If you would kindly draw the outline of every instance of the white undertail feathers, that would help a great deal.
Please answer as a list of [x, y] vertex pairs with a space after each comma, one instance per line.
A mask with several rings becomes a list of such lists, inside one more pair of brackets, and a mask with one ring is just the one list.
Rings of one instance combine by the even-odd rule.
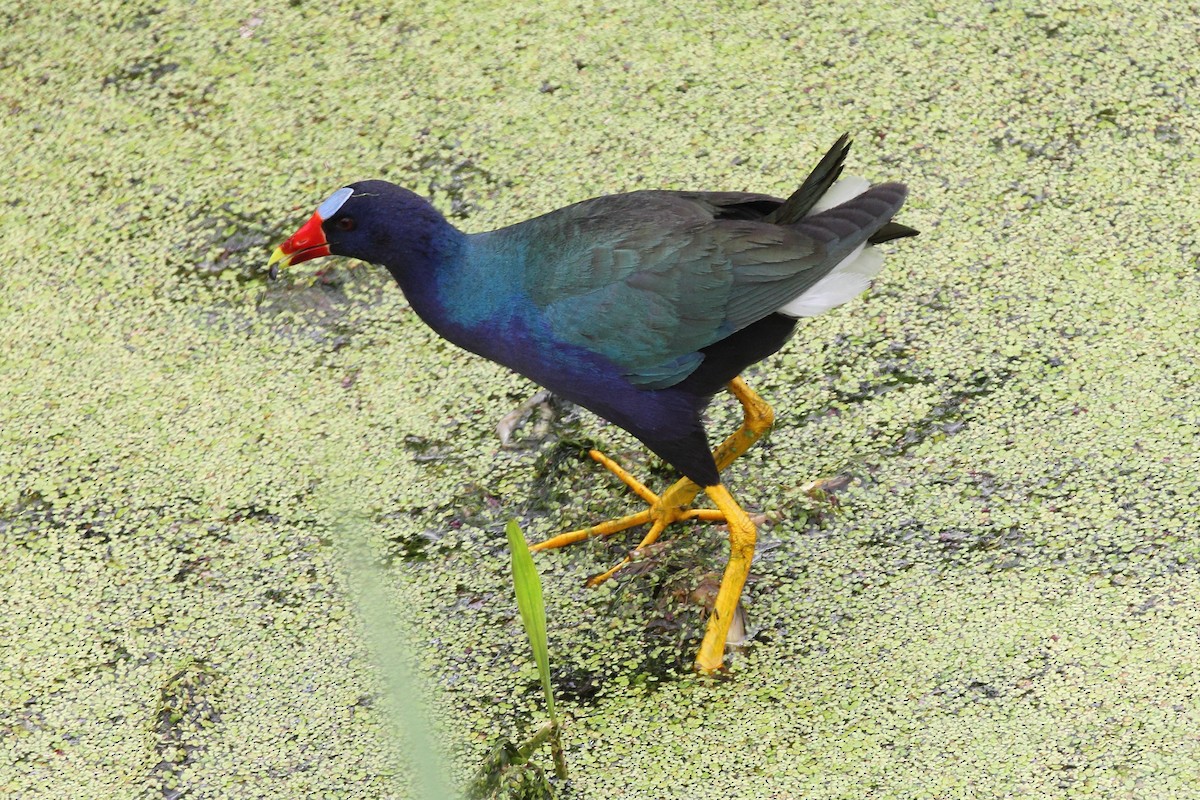
[[[882, 269], [885, 254], [876, 247], [865, 243], [858, 247], [840, 262], [824, 277], [801, 294], [777, 309], [778, 313], [794, 317], [806, 317], [818, 315], [847, 302], [865, 291]], [[848, 176], [837, 181], [813, 206], [807, 216], [827, 210], [850, 200], [867, 190], [870, 185], [868, 181], [860, 177]]]

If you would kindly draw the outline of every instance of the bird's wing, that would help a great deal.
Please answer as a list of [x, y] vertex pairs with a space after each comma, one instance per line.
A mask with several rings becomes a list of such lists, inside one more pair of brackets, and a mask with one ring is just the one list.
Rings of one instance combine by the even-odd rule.
[[558, 339], [602, 354], [617, 365], [633, 383], [652, 389], [671, 386], [687, 377], [703, 360], [701, 349], [766, 316], [812, 285], [896, 212], [898, 204], [879, 220], [877, 209], [843, 212], [858, 200], [786, 227], [758, 221], [782, 201], [763, 195], [650, 191], [596, 198], [535, 220], [526, 235], [538, 244], [525, 248], [526, 290]]

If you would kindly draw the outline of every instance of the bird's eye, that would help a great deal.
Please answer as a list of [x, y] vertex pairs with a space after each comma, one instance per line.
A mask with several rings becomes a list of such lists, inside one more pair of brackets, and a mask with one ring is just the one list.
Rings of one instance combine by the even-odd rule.
[[336, 220], [335, 224], [338, 229], [344, 231], [350, 231], [355, 229], [356, 225], [354, 220], [347, 215]]

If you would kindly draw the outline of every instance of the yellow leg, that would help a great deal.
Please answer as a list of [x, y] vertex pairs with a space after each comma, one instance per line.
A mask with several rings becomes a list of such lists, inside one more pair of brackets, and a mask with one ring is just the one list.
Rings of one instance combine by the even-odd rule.
[[[655, 494], [633, 476], [601, 452], [592, 449], [590, 456], [609, 470], [651, 506], [647, 510], [593, 526], [564, 533], [532, 546], [531, 550], [538, 551], [557, 548], [598, 536], [605, 536], [651, 522], [651, 528], [632, 553], [612, 568], [589, 579], [589, 586], [596, 586], [616, 574], [645, 548], [656, 541], [666, 526], [674, 522], [696, 519], [719, 522], [729, 522], [727, 511], [718, 503], [718, 509], [691, 509], [690, 505], [703, 488], [688, 478], [682, 478], [660, 495]], [[741, 426], [714, 450], [713, 455], [718, 471], [722, 471], [760, 439], [773, 423], [773, 411], [740, 377], [729, 382], [726, 387], [743, 406], [744, 416]], [[743, 519], [747, 516], [730, 498], [732, 506]]]
[[[703, 488], [687, 478], [682, 478], [660, 495], [655, 494], [633, 476], [601, 452], [592, 449], [590, 456], [607, 468], [649, 505], [649, 509], [590, 527], [561, 534], [531, 547], [535, 551], [557, 548], [597, 536], [605, 536], [650, 522], [651, 528], [632, 553], [612, 568], [589, 579], [588, 586], [596, 586], [616, 574], [647, 547], [655, 542], [666, 527], [673, 522], [695, 519], [727, 523], [729, 528], [730, 554], [695, 665], [701, 671], [717, 670], [722, 664], [726, 639], [739, 602], [754, 554], [757, 531], [748, 516], [723, 485], [717, 484], [703, 489], [717, 509], [693, 509], [689, 507]], [[773, 423], [773, 410], [739, 376], [727, 384], [727, 388], [743, 406], [744, 418], [741, 426], [714, 450], [713, 455], [718, 471], [723, 471], [761, 438]]]
[[738, 377], [727, 383], [727, 388], [742, 404], [744, 412], [744, 420], [738, 431], [729, 436], [714, 452], [714, 458], [719, 472], [723, 471], [738, 457], [743, 454], [769, 430], [774, 420], [774, 413], [770, 406], [746, 384], [742, 378]]
[[723, 485], [706, 487], [706, 493], [724, 515], [729, 527], [730, 556], [725, 569], [714, 606], [709, 618], [705, 635], [695, 662], [696, 669], [703, 671], [711, 671], [721, 668], [726, 640], [753, 558], [756, 540], [756, 531], [753, 523]]
[[[746, 539], [745, 529], [749, 527], [750, 555], [754, 554], [754, 525], [724, 488], [712, 485], [705, 490], [717, 509], [691, 509], [691, 503], [701, 491], [700, 484], [685, 478], [677, 481], [661, 495], [657, 495], [598, 449], [588, 454], [615, 475], [650, 506], [648, 510], [555, 536], [530, 548], [536, 551], [564, 547], [597, 536], [606, 536], [649, 523], [651, 528], [634, 550], [615, 566], [588, 579], [589, 588], [604, 583], [633, 561], [642, 550], [655, 542], [669, 524], [693, 519], [730, 524], [730, 541], [734, 542], [734, 530], [738, 530], [738, 542]], [[744, 413], [742, 425], [712, 452], [719, 473], [758, 441], [774, 422], [774, 412], [741, 378], [734, 378], [725, 386], [742, 405]], [[707, 644], [714, 635], [714, 622], [710, 621], [704, 642], [710, 651], [715, 646], [717, 652], [715, 667], [701, 667], [712, 670], [720, 666], [720, 656], [732, 617], [732, 608], [736, 608], [749, 565], [748, 559], [733, 597], [731, 609], [721, 609], [721, 615], [714, 611], [713, 620], [720, 620], [720, 644]], [[718, 598], [718, 604], [732, 589], [731, 572], [738, 561], [732, 554]]]

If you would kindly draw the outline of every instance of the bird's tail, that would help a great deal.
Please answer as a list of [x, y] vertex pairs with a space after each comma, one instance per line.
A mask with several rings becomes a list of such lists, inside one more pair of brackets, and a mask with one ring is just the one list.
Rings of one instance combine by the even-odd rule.
[[815, 316], [847, 302], [867, 289], [883, 267], [884, 255], [874, 244], [918, 234], [914, 229], [891, 221], [907, 197], [907, 188], [901, 183], [885, 183], [872, 187], [864, 178], [846, 177], [833, 184], [807, 208], [804, 215], [794, 226], [832, 251], [846, 253], [831, 271], [802, 293], [778, 309], [778, 313], [794, 317]]

